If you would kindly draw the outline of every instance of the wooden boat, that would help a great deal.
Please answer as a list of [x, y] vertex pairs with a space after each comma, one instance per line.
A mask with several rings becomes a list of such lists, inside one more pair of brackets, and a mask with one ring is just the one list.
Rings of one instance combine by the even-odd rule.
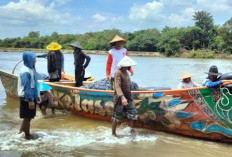
[[[232, 100], [231, 87], [232, 81], [226, 81], [221, 88], [210, 89], [203, 87], [179, 90], [168, 90], [136, 91], [132, 91], [132, 95], [134, 98], [139, 115], [139, 119], [136, 124], [136, 126], [155, 130], [173, 133], [193, 137], [210, 140], [232, 143]], [[95, 119], [110, 121], [113, 113], [113, 91], [107, 90], [99, 90], [79, 88], [74, 87], [74, 82], [70, 81], [64, 81], [55, 83], [47, 82], [48, 85], [52, 86], [52, 91], [56, 108], [68, 110], [76, 114]], [[0, 71], [1, 81], [8, 95], [17, 97], [17, 82], [18, 76], [4, 71]]]

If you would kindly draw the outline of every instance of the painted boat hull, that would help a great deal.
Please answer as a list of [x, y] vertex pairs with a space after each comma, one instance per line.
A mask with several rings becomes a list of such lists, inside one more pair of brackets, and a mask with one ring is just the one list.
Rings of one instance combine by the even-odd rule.
[[[147, 128], [149, 129], [173, 133], [203, 139], [232, 143], [232, 97], [229, 87], [224, 86], [223, 88], [211, 89], [204, 87], [195, 88], [180, 90], [169, 90], [147, 91], [133, 91], [132, 93], [139, 115], [139, 119], [136, 124], [137, 127]], [[113, 91], [98, 90], [78, 88], [70, 86], [71, 83], [56, 83], [46, 82], [52, 87], [52, 91], [54, 98], [54, 103], [56, 108], [70, 111], [76, 114], [87, 117], [100, 120], [106, 120], [110, 121], [113, 113]], [[13, 75], [4, 71], [0, 71], [1, 80], [7, 94], [11, 96], [17, 97], [17, 75]], [[228, 82], [227, 84], [232, 84], [232, 82]]]

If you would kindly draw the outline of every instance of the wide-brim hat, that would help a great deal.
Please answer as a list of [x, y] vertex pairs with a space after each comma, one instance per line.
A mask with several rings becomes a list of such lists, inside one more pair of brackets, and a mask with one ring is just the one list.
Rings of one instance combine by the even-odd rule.
[[52, 87], [43, 82], [39, 82], [38, 87], [39, 85], [39, 90], [42, 91], [46, 91], [52, 89]]
[[217, 76], [222, 75], [222, 73], [218, 73], [218, 70], [217, 66], [214, 65], [210, 67], [209, 72], [204, 72], [207, 74]]
[[180, 78], [180, 80], [184, 80], [183, 79], [194, 77], [192, 76], [195, 76], [187, 72], [183, 72]]
[[128, 67], [133, 66], [138, 64], [130, 58], [131, 57], [125, 56], [123, 58], [117, 65], [119, 68], [124, 67]]
[[83, 49], [79, 42], [75, 42], [71, 44], [68, 45], [74, 47], [81, 49]]
[[111, 44], [117, 42], [123, 42], [121, 43], [125, 44], [128, 42], [126, 40], [118, 35], [113, 36], [115, 37], [108, 43]]
[[46, 48], [49, 50], [55, 50], [53, 51], [59, 50], [63, 47], [56, 42], [53, 42], [49, 44]]

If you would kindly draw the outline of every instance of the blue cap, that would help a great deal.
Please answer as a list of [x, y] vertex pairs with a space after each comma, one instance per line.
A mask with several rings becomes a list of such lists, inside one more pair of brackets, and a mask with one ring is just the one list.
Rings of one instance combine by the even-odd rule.
[[43, 82], [39, 82], [39, 90], [42, 91], [46, 91], [52, 89], [52, 87]]

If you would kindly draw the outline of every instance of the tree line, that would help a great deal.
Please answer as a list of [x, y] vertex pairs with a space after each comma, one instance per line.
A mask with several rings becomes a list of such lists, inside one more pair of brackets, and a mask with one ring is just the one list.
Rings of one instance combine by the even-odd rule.
[[80, 42], [84, 49], [89, 50], [109, 50], [109, 41], [113, 38], [115, 34], [119, 34], [128, 41], [125, 47], [130, 51], [136, 51], [159, 52], [163, 53], [167, 56], [179, 56], [183, 52], [188, 51], [191, 57], [196, 57], [200, 50], [201, 55], [210, 57], [214, 53], [225, 53], [232, 54], [232, 18], [227, 21], [221, 26], [215, 25], [213, 18], [208, 12], [204, 11], [198, 11], [193, 14], [193, 19], [195, 22], [194, 26], [176, 28], [165, 27], [160, 32], [157, 28], [136, 31], [131, 33], [127, 32], [123, 33], [118, 29], [106, 30], [98, 32], [90, 32], [83, 34], [59, 34], [56, 32], [54, 32], [50, 35], [44, 36], [40, 36], [40, 31], [33, 31], [28, 34], [28, 36], [21, 38], [20, 37], [14, 38], [7, 38], [0, 41], [0, 47], [11, 48], [35, 48], [44, 49], [49, 44], [53, 41], [58, 42], [65, 49], [70, 49], [69, 44], [76, 41]]

